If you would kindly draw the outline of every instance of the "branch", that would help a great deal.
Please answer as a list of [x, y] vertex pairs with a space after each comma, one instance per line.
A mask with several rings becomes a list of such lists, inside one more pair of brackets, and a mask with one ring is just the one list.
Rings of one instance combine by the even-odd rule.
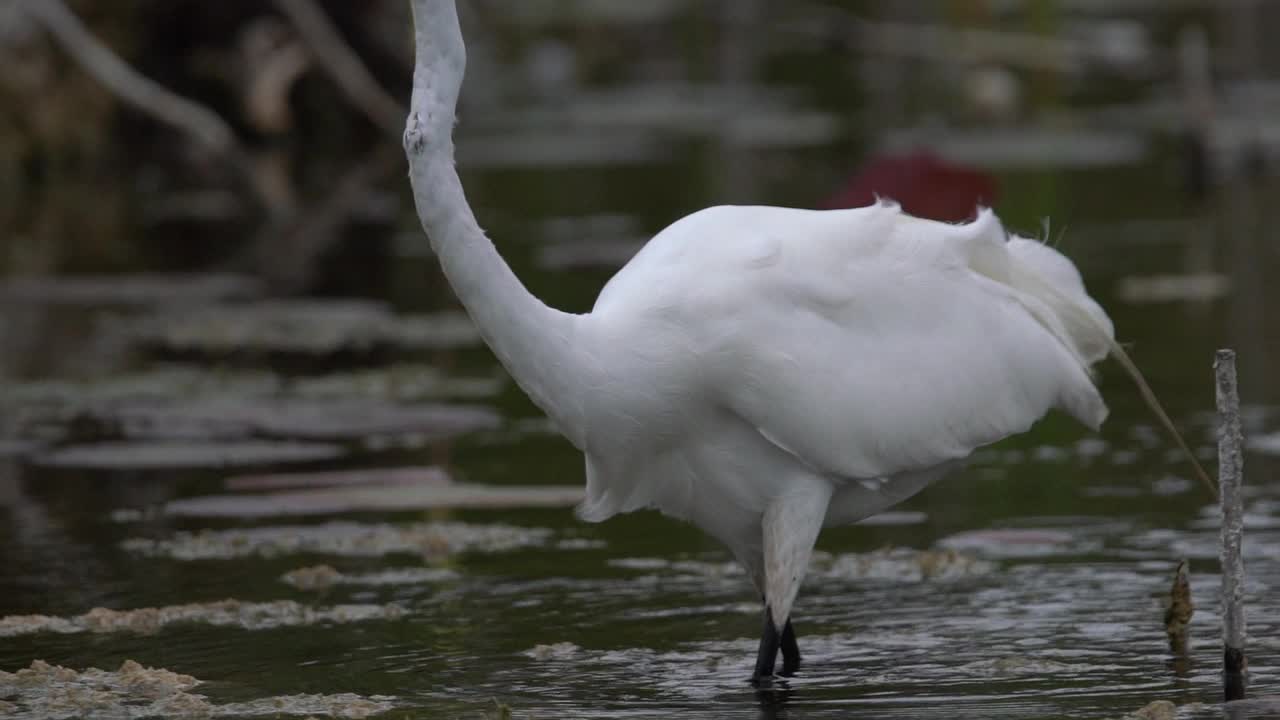
[[185, 133], [232, 167], [244, 180], [262, 206], [273, 215], [282, 211], [273, 200], [274, 195], [248, 163], [247, 158], [234, 133], [218, 114], [204, 106], [174, 93], [138, 72], [90, 33], [77, 16], [60, 0], [18, 0], [28, 15], [42, 25], [83, 69], [116, 96], [133, 107]]
[[140, 74], [91, 34], [75, 14], [60, 0], [23, 0], [26, 12], [44, 26], [85, 71], [118, 97], [138, 109], [186, 133], [219, 155], [238, 152], [238, 143], [230, 127], [215, 113], [205, 107], [178, 95]]
[[403, 130], [406, 109], [381, 87], [359, 57], [344, 40], [328, 16], [311, 0], [275, 0], [276, 7], [289, 18], [310, 50], [352, 104], [358, 108], [374, 123], [392, 136], [399, 137]]

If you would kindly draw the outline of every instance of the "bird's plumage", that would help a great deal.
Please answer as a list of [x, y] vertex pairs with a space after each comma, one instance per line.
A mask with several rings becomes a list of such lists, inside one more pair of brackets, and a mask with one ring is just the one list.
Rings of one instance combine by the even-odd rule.
[[[717, 414], [749, 428], [809, 472], [839, 480], [871, 480], [927, 470], [968, 456], [974, 449], [1025, 429], [1055, 406], [1096, 428], [1107, 412], [1087, 369], [1111, 324], [1085, 293], [1072, 265], [1055, 250], [1031, 240], [1007, 238], [995, 215], [985, 210], [974, 223], [953, 225], [909, 217], [888, 203], [854, 210], [814, 211], [764, 207], [718, 207], [695, 213], [658, 234], [605, 288], [584, 326], [599, 331], [620, 383], [640, 386], [650, 401], [624, 404], [654, 410], [639, 427], [643, 437], [652, 438], [651, 422], [667, 425], [664, 447], [697, 443], [704, 428], [689, 425], [689, 418]], [[639, 497], [662, 482], [617, 476], [601, 478], [589, 491], [584, 514], [595, 519], [650, 503]], [[619, 452], [613, 439], [632, 434], [609, 423], [591, 425], [586, 448]], [[1079, 312], [1098, 319], [1094, 328], [1063, 329]], [[1030, 276], [1058, 289], [1048, 297], [1023, 279]], [[642, 461], [628, 463], [626, 474], [635, 474]]]
[[718, 207], [694, 213], [659, 233], [604, 288], [591, 314], [581, 320], [582, 339], [606, 374], [588, 401], [588, 488], [580, 516], [594, 521], [648, 506], [697, 524], [729, 545], [765, 590], [767, 542], [761, 536], [765, 512], [794, 486], [816, 480], [831, 486], [830, 503], [819, 521], [828, 525], [853, 522], [886, 509], [947, 474], [977, 448], [1026, 429], [1055, 407], [1096, 428], [1107, 412], [1088, 370], [1110, 340], [1111, 323], [1086, 293], [1072, 264], [1055, 250], [1033, 240], [1007, 237], [995, 215], [985, 210], [971, 223], [956, 225], [912, 218], [890, 203], [852, 210], [815, 211], [765, 207]]
[[[1107, 414], [1088, 368], [1114, 346], [1110, 321], [1086, 293], [1073, 264], [1055, 250], [1032, 240], [1009, 238], [993, 213], [983, 210], [973, 222], [956, 225], [913, 218], [888, 202], [851, 210], [814, 211], [771, 207], [715, 207], [686, 216], [655, 236], [603, 289], [591, 313], [573, 316], [548, 308], [526, 291], [476, 224], [454, 169], [449, 135], [465, 56], [452, 0], [414, 0], [418, 53], [413, 102], [405, 138], [418, 212], [455, 290], [496, 354], [518, 382], [586, 456], [587, 491], [578, 514], [591, 522], [646, 507], [692, 522], [725, 543], [748, 570], [779, 628], [784, 627], [820, 527], [857, 521], [903, 500], [949, 472], [975, 449], [1026, 429], [1054, 407], [1095, 428]], [[774, 662], [761, 644], [766, 673]]]

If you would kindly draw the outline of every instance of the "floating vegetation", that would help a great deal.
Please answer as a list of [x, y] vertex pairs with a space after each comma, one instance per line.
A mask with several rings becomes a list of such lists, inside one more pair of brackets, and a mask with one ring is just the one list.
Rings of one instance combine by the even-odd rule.
[[38, 455], [32, 460], [35, 464], [50, 467], [103, 470], [147, 470], [231, 467], [324, 461], [340, 457], [345, 451], [341, 446], [333, 444], [259, 440], [255, 441], [189, 442], [130, 442], [102, 443], [61, 448]]
[[397, 405], [378, 400], [224, 399], [206, 398], [182, 403], [112, 403], [54, 412], [38, 421], [63, 425], [72, 437], [82, 440], [170, 440], [239, 439], [253, 437], [285, 438], [299, 440], [345, 441], [384, 436], [413, 435], [435, 439], [445, 438], [472, 431], [496, 428], [500, 423], [500, 416], [493, 410], [478, 406], [431, 404]]
[[31, 441], [11, 440], [0, 439], [0, 459], [22, 457], [32, 454], [39, 450], [41, 446], [39, 443]]
[[318, 716], [358, 720], [387, 712], [393, 709], [395, 697], [379, 696], [366, 697], [351, 693], [342, 693], [333, 695], [303, 694], [272, 697], [241, 703], [235, 703], [215, 706], [212, 714], [216, 716], [265, 717], [277, 717], [281, 715], [298, 716]]
[[1159, 700], [1152, 702], [1136, 711], [1125, 716], [1125, 720], [1175, 720], [1178, 715], [1177, 708], [1173, 702], [1165, 700]]
[[211, 369], [189, 365], [162, 365], [145, 371], [89, 381], [45, 380], [6, 383], [0, 390], [0, 405], [11, 411], [22, 408], [60, 409], [78, 411], [84, 407], [149, 402], [156, 404], [238, 400], [246, 402], [265, 399], [342, 400], [373, 400], [397, 402], [417, 402], [447, 397], [488, 397], [501, 390], [503, 376], [455, 377], [444, 374], [438, 367], [424, 364], [398, 364], [379, 368], [344, 371], [290, 378], [267, 370], [236, 369]]
[[167, 312], [139, 320], [130, 336], [142, 346], [163, 353], [224, 358], [229, 356], [252, 357], [294, 356], [309, 357], [348, 356], [355, 359], [386, 351], [422, 351], [473, 345], [480, 341], [478, 332], [464, 313], [450, 312], [419, 316], [397, 317], [385, 303], [360, 300], [280, 300], [207, 306], [179, 313]]
[[961, 672], [983, 676], [1038, 676], [1043, 677], [1067, 675], [1081, 675], [1106, 671], [1110, 667], [1097, 663], [1072, 664], [1038, 657], [1009, 656], [999, 658], [975, 661], [956, 668]]
[[1137, 133], [1112, 130], [1086, 130], [1028, 126], [1019, 128], [1003, 127], [998, 129], [930, 131], [927, 136], [913, 128], [889, 133], [882, 147], [887, 152], [924, 146], [949, 162], [961, 165], [979, 166], [989, 170], [1042, 170], [1047, 167], [1067, 169], [1095, 169], [1120, 166], [1131, 166], [1141, 162], [1148, 152], [1148, 139]]
[[[873, 552], [832, 554], [821, 550], [814, 551], [808, 572], [811, 577], [844, 580], [879, 580], [909, 583], [931, 581], [947, 581], [989, 574], [998, 567], [995, 563], [953, 550], [917, 550], [909, 548], [884, 548]], [[655, 571], [672, 571], [680, 575], [719, 578], [741, 576], [745, 573], [737, 562], [711, 562], [691, 560], [672, 561], [659, 558], [620, 558], [607, 561], [610, 566], [634, 570]]]
[[262, 293], [262, 282], [248, 276], [229, 274], [124, 274], [120, 275], [81, 275], [14, 278], [0, 282], [0, 301], [55, 305], [77, 305], [93, 307], [199, 304], [229, 300], [240, 300], [255, 297]]
[[996, 563], [951, 549], [933, 550], [916, 550], [908, 548], [887, 548], [868, 553], [831, 555], [815, 553], [813, 566], [822, 576], [837, 579], [876, 580], [901, 582], [950, 581], [989, 574], [997, 568]]
[[459, 377], [447, 375], [435, 366], [420, 364], [405, 364], [372, 369], [333, 373], [292, 379], [288, 386], [288, 391], [299, 398], [322, 399], [345, 398], [364, 398], [400, 402], [417, 402], [442, 398], [479, 399], [492, 397], [501, 391], [506, 381], [506, 375]]
[[367, 468], [363, 469], [234, 476], [226, 479], [223, 484], [228, 490], [241, 491], [260, 491], [296, 488], [320, 488], [368, 485], [428, 484], [437, 485], [453, 482], [444, 469], [434, 466], [408, 466], [389, 468]]
[[560, 241], [541, 246], [538, 251], [537, 259], [539, 266], [552, 270], [566, 270], [582, 268], [619, 268], [626, 264], [644, 245], [644, 240], [632, 238], [621, 238], [610, 240], [588, 240]]
[[329, 488], [312, 488], [270, 493], [212, 495], [175, 500], [165, 504], [164, 513], [173, 516], [211, 518], [253, 518], [326, 515], [353, 512], [391, 512], [443, 508], [497, 509], [502, 508], [569, 507], [581, 502], [585, 490], [580, 486], [487, 485], [429, 481], [421, 483], [401, 483], [389, 485], [357, 485]]
[[458, 579], [458, 572], [445, 568], [425, 568], [417, 567], [395, 568], [376, 572], [359, 574], [345, 574], [328, 565], [317, 565], [293, 570], [284, 574], [279, 580], [300, 590], [309, 591], [325, 590], [337, 585], [372, 586], [414, 585]]
[[540, 661], [553, 660], [565, 660], [573, 658], [582, 652], [582, 648], [570, 642], [560, 642], [552, 644], [540, 644], [528, 650], [522, 652], [521, 654], [532, 659]]
[[433, 557], [466, 552], [500, 552], [545, 544], [553, 533], [550, 529], [519, 527], [499, 524], [485, 525], [443, 522], [402, 525], [336, 522], [319, 525], [281, 526], [177, 533], [172, 538], [160, 539], [133, 538], [121, 542], [122, 549], [149, 557], [166, 557], [182, 561], [252, 557], [274, 557], [307, 554], [359, 557], [373, 557], [401, 553]]
[[314, 608], [288, 600], [265, 602], [244, 602], [228, 598], [221, 601], [117, 611], [105, 608], [95, 608], [84, 614], [71, 617], [36, 615], [16, 615], [0, 618], [0, 638], [49, 632], [63, 634], [90, 633], [120, 633], [153, 634], [171, 625], [180, 624], [197, 624], [255, 630], [334, 623], [342, 624], [375, 620], [390, 620], [402, 617], [405, 611], [400, 606], [359, 604]]
[[1272, 455], [1280, 455], [1280, 432], [1275, 432], [1269, 434], [1252, 436], [1247, 439], [1246, 446], [1249, 450], [1260, 453]]
[[926, 513], [915, 511], [885, 511], [861, 520], [856, 524], [864, 526], [896, 526], [920, 524], [926, 521], [928, 517]]
[[268, 372], [217, 372], [186, 367], [171, 367], [105, 381], [80, 383], [55, 381], [5, 384], [0, 390], [0, 443], [26, 451], [31, 442], [94, 443], [125, 440], [220, 441], [259, 439], [328, 440], [375, 442], [425, 443], [471, 431], [496, 429], [501, 417], [489, 407], [429, 402], [432, 397], [491, 394], [500, 387], [500, 381], [482, 378], [451, 378], [427, 366], [400, 366], [392, 369], [288, 380]]
[[147, 668], [127, 659], [115, 673], [92, 668], [82, 673], [37, 660], [15, 673], [0, 672], [0, 696], [7, 698], [6, 717], [47, 718], [117, 717], [122, 718], [163, 717], [197, 717], [210, 715], [211, 707], [206, 698], [186, 692], [201, 683], [193, 677], [159, 669]]
[[174, 718], [313, 716], [359, 719], [387, 712], [394, 708], [394, 698], [383, 696], [365, 697], [348, 693], [329, 695], [290, 695], [222, 705], [214, 704], [205, 695], [190, 692], [204, 683], [194, 677], [162, 669], [145, 667], [128, 659], [115, 672], [91, 668], [80, 672], [37, 660], [14, 673], [0, 671], [0, 696], [8, 699], [0, 703], [4, 716], [18, 720], [70, 720], [74, 718]]
[[943, 539], [938, 543], [945, 548], [973, 553], [990, 557], [1011, 558], [1042, 557], [1081, 550], [1081, 544], [1075, 535], [1064, 531], [1049, 529], [986, 529], [959, 533]]
[[1225, 297], [1231, 290], [1231, 281], [1228, 276], [1216, 273], [1203, 273], [1205, 274], [1137, 276], [1121, 279], [1117, 289], [1117, 294], [1122, 301], [1133, 304], [1185, 301], [1206, 301]]

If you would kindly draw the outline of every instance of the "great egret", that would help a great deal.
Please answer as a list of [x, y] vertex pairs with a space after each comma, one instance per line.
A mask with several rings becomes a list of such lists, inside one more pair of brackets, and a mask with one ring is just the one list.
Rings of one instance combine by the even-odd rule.
[[850, 523], [882, 511], [942, 477], [975, 449], [1026, 429], [1055, 406], [1095, 429], [1108, 413], [1088, 369], [1116, 348], [1108, 316], [1087, 294], [1072, 262], [1040, 242], [1008, 236], [993, 213], [984, 209], [971, 224], [955, 225], [910, 217], [888, 202], [851, 210], [814, 211], [771, 207], [713, 207], [682, 218], [654, 237], [602, 290], [592, 312], [575, 316], [549, 308], [525, 289], [475, 221], [454, 166], [452, 131], [466, 56], [454, 0], [412, 0], [416, 39], [414, 87], [404, 140], [417, 211], [445, 273], [491, 349], [521, 387], [586, 457], [586, 498], [577, 511], [587, 522], [646, 507], [691, 522], [728, 546], [764, 598], [765, 618], [753, 680], [771, 677], [781, 648], [784, 674], [795, 672], [801, 660], [789, 616], [820, 528]]

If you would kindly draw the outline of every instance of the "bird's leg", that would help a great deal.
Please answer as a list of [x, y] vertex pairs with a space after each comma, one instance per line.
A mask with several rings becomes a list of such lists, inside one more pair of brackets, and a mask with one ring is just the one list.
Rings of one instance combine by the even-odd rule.
[[[833, 488], [830, 483], [819, 477], [800, 477], [790, 482], [788, 491], [774, 499], [764, 512], [762, 520], [765, 577], [766, 619], [754, 679], [771, 674], [778, 649], [782, 647], [784, 655], [784, 675], [792, 673], [799, 667], [800, 658], [794, 632], [790, 625], [791, 609], [808, 566], [815, 541], [822, 526]], [[789, 636], [789, 640], [782, 639], [784, 634]]]
[[788, 618], [782, 631], [780, 639], [780, 647], [783, 658], [782, 676], [787, 677], [794, 675], [799, 668], [801, 661], [801, 657], [794, 629], [790, 618]]
[[752, 685], [758, 685], [772, 677], [780, 643], [780, 636], [769, 607], [766, 604], [764, 614], [764, 625], [758, 651], [756, 665], [752, 678]]

